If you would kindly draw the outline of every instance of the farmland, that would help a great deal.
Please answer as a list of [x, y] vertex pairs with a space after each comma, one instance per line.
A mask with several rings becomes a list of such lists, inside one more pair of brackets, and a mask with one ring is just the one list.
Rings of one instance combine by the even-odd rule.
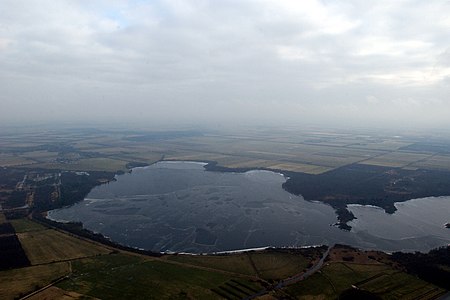
[[45, 286], [53, 281], [69, 274], [70, 270], [70, 262], [61, 262], [47, 265], [33, 266], [18, 269], [6, 270], [0, 272], [0, 299], [13, 299], [17, 297], [23, 296], [37, 289]]
[[236, 169], [245, 168], [259, 168], [316, 174], [320, 174], [344, 166], [357, 163], [398, 168], [425, 168], [450, 170], [450, 157], [442, 146], [441, 136], [429, 137], [431, 144], [439, 144], [434, 147], [424, 147], [421, 143], [423, 137], [418, 134], [393, 135], [377, 132], [340, 132], [335, 130], [286, 128], [285, 130], [268, 129], [250, 130], [236, 132], [226, 130], [215, 132], [208, 130], [163, 131], [133, 130], [124, 131], [102, 130], [62, 130], [45, 131], [34, 134], [24, 132], [13, 135], [6, 131], [2, 136], [2, 150], [0, 154], [0, 164], [4, 166], [69, 170], [86, 170], [109, 171], [126, 170], [126, 163], [133, 161], [150, 164], [161, 159], [215, 161], [220, 166]]
[[[319, 272], [285, 287], [275, 288], [278, 281], [300, 274], [315, 264], [323, 252], [312, 253], [274, 249], [225, 255], [164, 255], [160, 257], [151, 257], [100, 244], [38, 223], [23, 216], [82, 200], [92, 187], [113, 180], [114, 175], [129, 171], [134, 166], [142, 166], [162, 160], [184, 160], [209, 162], [207, 169], [213, 171], [245, 171], [251, 169], [265, 169], [285, 173], [289, 178], [284, 188], [309, 200], [319, 200], [329, 204], [341, 214], [349, 203], [373, 204], [393, 213], [395, 202], [432, 195], [448, 195], [450, 164], [449, 140], [439, 134], [427, 136], [418, 133], [396, 134], [360, 131], [348, 132], [310, 128], [265, 129], [237, 131], [187, 130], [109, 130], [73, 129], [43, 130], [37, 127], [35, 131], [17, 129], [0, 131], [0, 203], [3, 209], [0, 218], [3, 260], [0, 275], [0, 299], [12, 299], [28, 294], [49, 284], [54, 284], [33, 297], [54, 297], [141, 298], [170, 299], [176, 298], [221, 299], [240, 299], [262, 291], [265, 296], [277, 297], [334, 299], [336, 295], [356, 293], [351, 286], [357, 287], [360, 292], [388, 299], [407, 299], [417, 295], [424, 299], [433, 299], [444, 293], [444, 289], [409, 274], [403, 266], [388, 255], [357, 250], [331, 251], [328, 260]], [[448, 265], [439, 262], [439, 270], [448, 270]], [[344, 212], [340, 223], [345, 224]]]
[[[79, 169], [104, 170], [110, 171], [114, 169], [120, 170], [124, 168], [123, 162], [136, 161], [151, 163], [165, 157], [165, 159], [179, 159], [217, 161], [222, 167], [239, 168], [263, 168], [319, 174], [351, 163], [364, 163], [382, 165], [393, 164], [398, 160], [397, 166], [425, 161], [438, 153], [400, 149], [414, 144], [415, 136], [402, 137], [376, 134], [343, 133], [332, 130], [328, 131], [313, 129], [291, 129], [281, 130], [263, 129], [236, 132], [186, 131], [144, 131], [78, 130], [40, 132], [33, 135], [26, 133], [13, 135], [3, 134], [2, 139], [2, 152], [0, 158], [3, 165], [66, 169], [73, 170]], [[26, 139], [27, 143], [22, 142]]]
[[27, 256], [33, 265], [47, 263], [56, 261], [71, 260], [77, 258], [93, 256], [101, 254], [109, 253], [110, 251], [102, 247], [85, 243], [80, 243], [80, 239], [66, 235], [52, 229], [45, 229], [43, 230], [20, 233], [17, 234]]

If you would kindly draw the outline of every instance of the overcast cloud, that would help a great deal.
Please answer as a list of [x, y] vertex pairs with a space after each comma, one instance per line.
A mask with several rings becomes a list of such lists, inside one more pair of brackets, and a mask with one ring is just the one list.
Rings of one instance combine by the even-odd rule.
[[275, 123], [279, 121], [352, 123], [359, 126], [408, 124], [429, 127], [450, 126], [450, 1], [292, 1], [288, 0], [234, 1], [77, 1], [47, 0], [35, 1], [1, 0], [0, 5], [0, 118], [3, 122], [38, 121], [141, 121], [174, 123], [243, 122]]

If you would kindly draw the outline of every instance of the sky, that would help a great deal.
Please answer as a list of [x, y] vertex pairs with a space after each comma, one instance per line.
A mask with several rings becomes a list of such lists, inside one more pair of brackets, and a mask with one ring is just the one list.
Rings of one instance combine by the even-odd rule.
[[432, 128], [450, 127], [450, 1], [438, 0], [355, 1], [227, 0], [107, 1], [1, 0], [0, 5], [0, 123], [67, 122], [96, 122], [166, 124], [304, 124], [308, 123], [363, 126], [404, 126]]

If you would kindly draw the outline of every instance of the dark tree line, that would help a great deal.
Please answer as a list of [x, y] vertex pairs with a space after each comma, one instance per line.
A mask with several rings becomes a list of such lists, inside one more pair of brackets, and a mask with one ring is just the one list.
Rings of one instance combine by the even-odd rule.
[[0, 270], [3, 270], [30, 266], [30, 262], [27, 257], [21, 245], [19, 240], [15, 234], [14, 235], [0, 236]]
[[[448, 271], [450, 267], [450, 246], [432, 249], [429, 253], [422, 253], [418, 252], [414, 253], [407, 253], [397, 252], [392, 254], [392, 259], [405, 266], [408, 272], [416, 275], [420, 278], [450, 291], [450, 272]], [[442, 268], [443, 265], [446, 268]]]

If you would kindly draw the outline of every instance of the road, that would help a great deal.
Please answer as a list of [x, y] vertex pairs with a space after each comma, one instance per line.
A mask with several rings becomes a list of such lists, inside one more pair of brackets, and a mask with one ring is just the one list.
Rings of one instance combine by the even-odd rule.
[[245, 298], [243, 299], [246, 300], [250, 300], [268, 293], [270, 291], [276, 290], [303, 280], [314, 274], [316, 272], [323, 266], [324, 262], [333, 246], [328, 246], [327, 250], [325, 252], [320, 260], [314, 265], [305, 272], [300, 273], [293, 276], [280, 281], [279, 283], [274, 286], [269, 287], [262, 290], [257, 293], [256, 293]]

